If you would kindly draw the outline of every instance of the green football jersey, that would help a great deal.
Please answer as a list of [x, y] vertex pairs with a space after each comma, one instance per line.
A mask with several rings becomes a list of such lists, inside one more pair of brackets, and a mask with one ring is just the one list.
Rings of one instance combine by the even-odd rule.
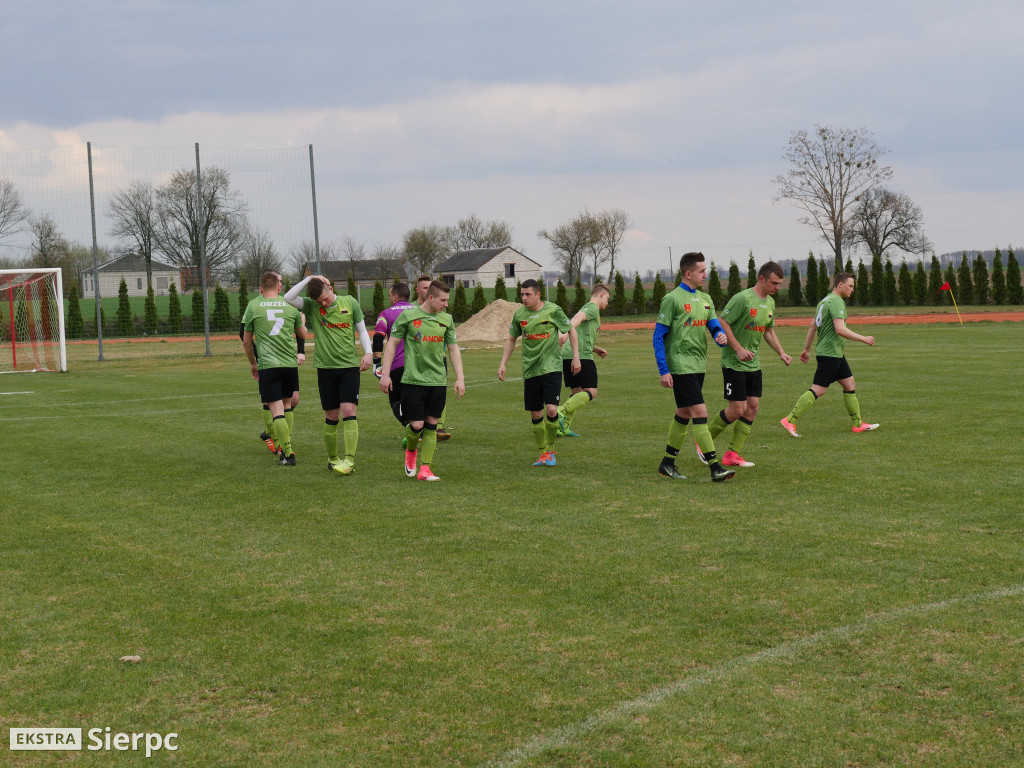
[[298, 364], [294, 340], [295, 328], [301, 325], [301, 317], [298, 310], [293, 307], [282, 298], [268, 298], [258, 297], [248, 303], [242, 319], [245, 330], [252, 332], [254, 348], [258, 359], [258, 370], [281, 367], [297, 367]]
[[744, 362], [739, 360], [734, 350], [728, 346], [722, 348], [722, 366], [739, 371], [755, 371], [760, 369], [759, 349], [765, 332], [774, 326], [775, 301], [771, 296], [761, 299], [751, 287], [733, 296], [722, 311], [721, 319], [728, 323], [735, 337], [742, 347], [754, 353], [754, 359]]
[[818, 329], [815, 350], [816, 356], [844, 357], [845, 339], [836, 333], [833, 319], [847, 319], [847, 309], [844, 299], [832, 291], [818, 303], [815, 318], [815, 323]]
[[[588, 302], [579, 309], [585, 314], [586, 318], [577, 328], [579, 359], [593, 359], [593, 350], [600, 325], [600, 310], [594, 302]], [[572, 345], [567, 341], [561, 346], [561, 356], [563, 360], [572, 360]]]
[[303, 312], [312, 322], [314, 337], [314, 366], [318, 368], [340, 368], [359, 367], [361, 355], [356, 346], [357, 333], [356, 324], [364, 319], [362, 310], [353, 296], [337, 294], [333, 304], [326, 311], [314, 300], [308, 297], [303, 297]]
[[522, 353], [523, 377], [530, 378], [562, 370], [561, 358], [558, 342], [558, 332], [569, 332], [571, 325], [561, 308], [552, 302], [545, 302], [540, 309], [534, 312], [523, 306], [517, 309], [510, 324], [509, 333], [512, 337], [523, 336]]
[[688, 292], [678, 286], [664, 296], [661, 304], [657, 323], [670, 327], [665, 339], [666, 360], [671, 374], [705, 373], [707, 354], [707, 322], [718, 318], [709, 295], [701, 291]]
[[452, 316], [444, 311], [434, 314], [426, 313], [419, 305], [402, 312], [395, 321], [391, 331], [393, 337], [403, 340], [405, 360], [401, 383], [423, 386], [447, 386], [447, 371], [445, 367], [445, 352], [448, 345], [457, 343]]

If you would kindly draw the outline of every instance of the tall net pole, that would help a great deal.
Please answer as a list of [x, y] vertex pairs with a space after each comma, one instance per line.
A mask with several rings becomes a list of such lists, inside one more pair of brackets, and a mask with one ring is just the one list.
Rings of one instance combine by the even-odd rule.
[[98, 247], [95, 202], [95, 190], [94, 186], [91, 142], [87, 142], [88, 171], [89, 179], [92, 232], [93, 274], [93, 279], [96, 313], [96, 322], [98, 346], [98, 361], [104, 361], [102, 327], [102, 319], [101, 298], [99, 284], [98, 261]]
[[309, 148], [310, 174], [310, 179], [312, 199], [314, 244], [316, 263], [316, 270], [317, 274], [321, 274], [320, 261], [320, 254], [317, 209], [316, 191], [314, 165], [313, 147], [310, 143]]
[[206, 214], [203, 203], [199, 143], [195, 142], [197, 190], [197, 205], [199, 229], [200, 270], [203, 300], [205, 344], [205, 356], [211, 357], [208, 298], [208, 290], [206, 272], [206, 246], [204, 230]]

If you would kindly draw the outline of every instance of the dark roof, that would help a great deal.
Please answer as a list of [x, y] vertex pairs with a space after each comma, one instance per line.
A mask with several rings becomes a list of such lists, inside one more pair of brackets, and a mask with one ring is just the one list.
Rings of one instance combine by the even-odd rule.
[[[389, 280], [397, 274], [402, 281], [406, 278], [405, 262], [401, 259], [366, 259], [353, 261], [346, 260], [320, 261], [320, 273], [336, 283], [347, 281], [350, 271], [356, 281], [379, 280]], [[304, 274], [316, 274], [316, 262], [306, 262]]]
[[[128, 254], [123, 256], [112, 259], [102, 264], [98, 265], [97, 269], [102, 271], [123, 272], [146, 272], [145, 257], [135, 254]], [[177, 272], [179, 268], [156, 261], [154, 258], [151, 262], [151, 267], [153, 271], [172, 271]]]
[[506, 250], [510, 250], [525, 258], [530, 259], [510, 246], [505, 246], [498, 248], [475, 249], [457, 252], [451, 257], [434, 268], [435, 272], [469, 271], [478, 269], [499, 254]]

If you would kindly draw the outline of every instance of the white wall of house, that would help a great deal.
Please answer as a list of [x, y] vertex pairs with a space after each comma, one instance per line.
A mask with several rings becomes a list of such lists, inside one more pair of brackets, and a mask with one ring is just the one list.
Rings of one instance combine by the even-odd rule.
[[[485, 288], [493, 288], [498, 277], [502, 277], [506, 285], [510, 285], [514, 288], [515, 284], [531, 278], [539, 281], [541, 277], [541, 266], [535, 262], [511, 248], [506, 248], [476, 270], [454, 272], [454, 281], [462, 281], [467, 288], [471, 289], [479, 285]], [[453, 273], [447, 272], [442, 275], [443, 280]]]
[[[121, 278], [125, 279], [129, 297], [146, 296], [148, 289], [146, 274], [145, 270], [138, 272], [111, 272], [99, 271], [100, 296], [105, 297], [117, 296], [119, 291]], [[180, 293], [180, 277], [177, 270], [166, 271], [154, 270], [152, 278], [153, 282], [154, 294], [158, 296], [168, 295], [170, 282], [174, 282]], [[83, 273], [82, 298], [95, 298], [95, 288], [93, 282], [93, 272]]]

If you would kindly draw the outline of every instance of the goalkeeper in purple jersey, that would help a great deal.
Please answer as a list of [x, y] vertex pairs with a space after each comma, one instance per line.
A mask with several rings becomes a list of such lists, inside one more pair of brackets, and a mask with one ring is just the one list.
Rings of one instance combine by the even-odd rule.
[[[409, 302], [411, 288], [405, 283], [399, 282], [392, 285], [389, 291], [390, 306], [382, 311], [377, 319], [372, 340], [373, 362], [373, 371], [378, 380], [382, 377], [381, 365], [384, 347], [391, 334], [395, 322], [401, 313], [415, 306]], [[401, 404], [401, 382], [405, 363], [404, 354], [404, 341], [398, 341], [389, 373], [393, 385], [388, 394], [392, 412], [402, 426], [406, 426], [408, 421], [403, 414]]]

